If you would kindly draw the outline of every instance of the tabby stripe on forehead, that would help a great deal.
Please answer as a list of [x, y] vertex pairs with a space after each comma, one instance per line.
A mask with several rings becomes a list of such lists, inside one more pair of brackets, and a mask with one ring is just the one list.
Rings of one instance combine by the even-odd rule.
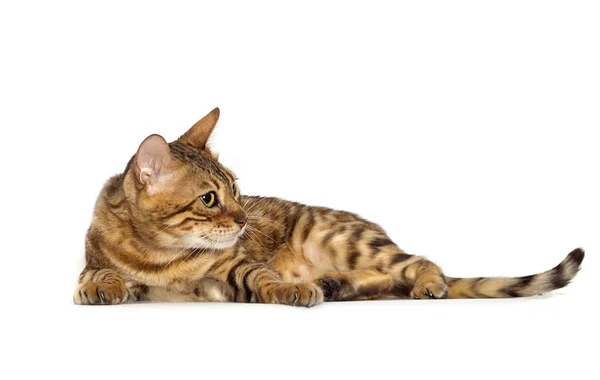
[[188, 145], [175, 142], [170, 144], [171, 151], [174, 157], [186, 162], [192, 163], [195, 167], [207, 172], [210, 174], [220, 178], [224, 182], [230, 184], [229, 179], [212, 158], [207, 157], [207, 153]]

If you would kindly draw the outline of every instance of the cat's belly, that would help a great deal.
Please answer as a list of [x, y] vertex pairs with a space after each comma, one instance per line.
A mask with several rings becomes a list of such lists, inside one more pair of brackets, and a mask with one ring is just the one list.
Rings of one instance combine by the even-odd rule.
[[332, 261], [329, 252], [312, 239], [309, 239], [299, 247], [293, 248], [287, 246], [282, 248], [276, 252], [270, 264], [282, 277], [285, 281], [292, 282], [310, 282], [322, 276], [326, 273], [336, 269]]
[[177, 289], [173, 287], [163, 287], [155, 286], [147, 287], [144, 291], [143, 299], [155, 302], [226, 302], [233, 301], [233, 290], [228, 284], [209, 278], [197, 280], [191, 287], [181, 289]]

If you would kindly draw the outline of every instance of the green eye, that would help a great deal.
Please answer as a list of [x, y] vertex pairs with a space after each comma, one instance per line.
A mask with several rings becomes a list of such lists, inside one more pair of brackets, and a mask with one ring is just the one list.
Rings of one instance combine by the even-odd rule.
[[211, 192], [205, 194], [201, 196], [200, 197], [200, 198], [205, 205], [210, 208], [210, 207], [214, 206], [216, 197], [214, 192], [211, 191]]

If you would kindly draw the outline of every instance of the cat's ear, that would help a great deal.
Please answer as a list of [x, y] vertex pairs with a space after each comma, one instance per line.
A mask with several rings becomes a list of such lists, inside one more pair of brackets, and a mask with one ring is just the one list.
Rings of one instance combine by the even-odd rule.
[[137, 181], [142, 185], [146, 186], [147, 190], [151, 193], [155, 192], [162, 183], [171, 176], [173, 169], [177, 166], [177, 162], [172, 156], [168, 144], [162, 136], [154, 134], [146, 138], [139, 147], [135, 157], [135, 172]]
[[191, 145], [199, 149], [205, 149], [208, 140], [216, 125], [219, 118], [220, 112], [219, 108], [217, 107], [210, 112], [200, 120], [193, 125], [187, 132], [180, 137], [177, 141]]

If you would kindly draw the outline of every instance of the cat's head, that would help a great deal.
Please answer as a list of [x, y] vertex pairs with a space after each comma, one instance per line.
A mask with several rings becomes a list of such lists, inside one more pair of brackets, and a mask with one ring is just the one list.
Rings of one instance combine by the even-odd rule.
[[151, 135], [142, 142], [129, 167], [129, 198], [135, 203], [131, 210], [133, 226], [142, 237], [161, 247], [175, 249], [196, 248], [203, 249], [223, 249], [233, 246], [243, 233], [247, 220], [247, 215], [240, 204], [240, 192], [233, 172], [221, 165], [207, 146], [207, 142], [219, 118], [219, 109], [215, 108], [174, 142], [168, 143], [159, 135]]

